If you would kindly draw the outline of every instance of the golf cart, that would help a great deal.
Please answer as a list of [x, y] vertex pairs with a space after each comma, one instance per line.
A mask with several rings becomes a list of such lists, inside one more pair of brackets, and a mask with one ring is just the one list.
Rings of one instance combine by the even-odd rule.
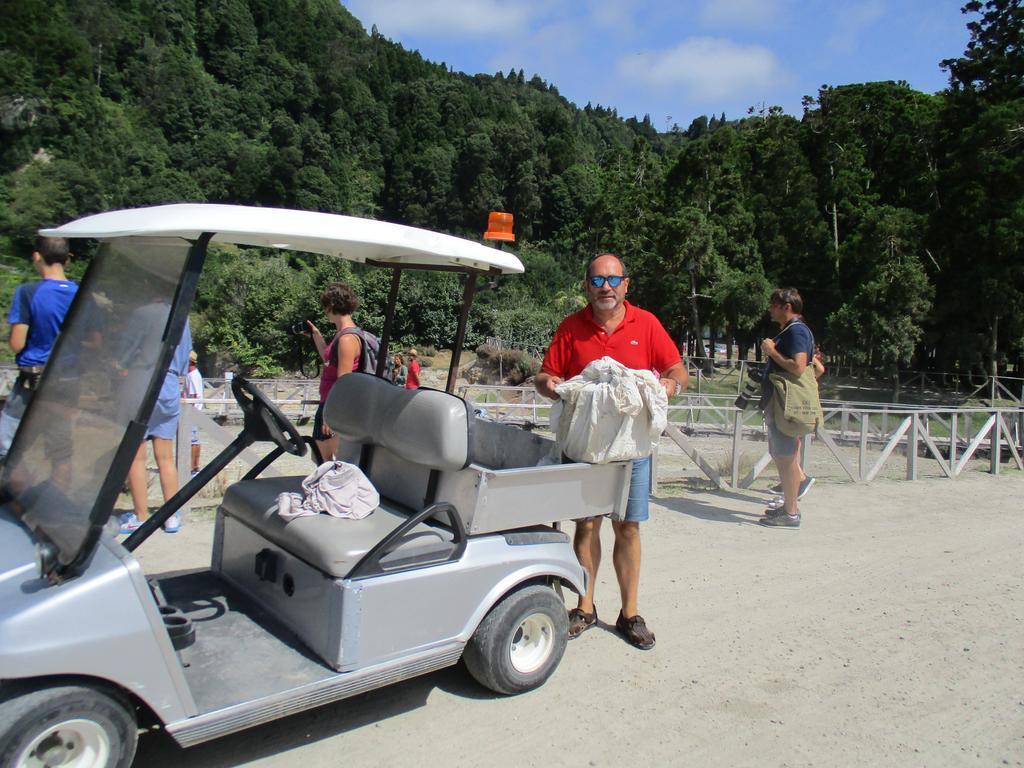
[[[277, 514], [277, 494], [300, 491], [301, 477], [260, 477], [282, 453], [304, 455], [310, 442], [262, 392], [239, 375], [231, 386], [245, 416], [240, 435], [130, 537], [119, 542], [113, 510], [187, 317], [210, 241], [325, 254], [394, 270], [379, 359], [383, 367], [402, 271], [412, 269], [454, 270], [465, 274], [464, 304], [452, 350], [460, 350], [477, 277], [522, 272], [518, 258], [481, 244], [413, 228], [330, 214], [232, 206], [187, 204], [118, 211], [83, 218], [42, 234], [101, 241], [0, 474], [0, 766], [130, 766], [140, 726], [161, 727], [184, 747], [455, 664], [461, 658], [476, 681], [501, 694], [524, 693], [544, 683], [558, 665], [566, 644], [567, 618], [557, 589], [585, 590], [585, 575], [557, 521], [622, 510], [628, 490], [628, 464], [562, 464], [552, 441], [513, 427], [479, 419], [465, 401], [452, 393], [459, 358], [454, 353], [446, 390], [403, 390], [378, 376], [354, 373], [340, 378], [328, 397], [325, 420], [342, 441], [342, 454], [362, 468], [380, 494], [380, 507], [359, 521], [317, 514], [287, 521]], [[269, 444], [270, 451], [245, 477], [228, 488], [217, 511], [209, 569], [146, 575], [133, 554], [184, 503], [253, 443]]]

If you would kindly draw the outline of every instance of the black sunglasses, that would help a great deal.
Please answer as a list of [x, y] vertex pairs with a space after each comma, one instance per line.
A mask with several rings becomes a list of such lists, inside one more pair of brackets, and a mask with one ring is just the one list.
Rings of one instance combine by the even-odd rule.
[[587, 278], [590, 285], [596, 288], [600, 288], [604, 286], [606, 282], [613, 289], [618, 287], [628, 276], [611, 275], [607, 276], [601, 275], [594, 275]]

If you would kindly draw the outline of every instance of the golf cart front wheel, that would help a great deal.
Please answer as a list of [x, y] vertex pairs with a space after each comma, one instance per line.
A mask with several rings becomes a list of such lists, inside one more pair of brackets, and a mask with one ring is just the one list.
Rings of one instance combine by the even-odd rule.
[[565, 606], [551, 588], [543, 585], [530, 585], [507, 596], [492, 609], [482, 622], [466, 647], [463, 658], [469, 673], [482, 685], [496, 692], [511, 695], [525, 692], [541, 686], [556, 669], [564, 653], [567, 641], [568, 624]]
[[0, 765], [15, 768], [128, 768], [133, 760], [137, 743], [137, 726], [133, 712], [126, 703], [96, 689], [83, 686], [58, 686], [24, 693], [0, 702]]

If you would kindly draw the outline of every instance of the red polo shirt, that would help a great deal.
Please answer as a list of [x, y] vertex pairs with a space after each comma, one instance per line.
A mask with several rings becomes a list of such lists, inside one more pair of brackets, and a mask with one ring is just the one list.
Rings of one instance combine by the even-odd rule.
[[605, 356], [611, 357], [631, 369], [652, 371], [659, 374], [681, 361], [680, 353], [660, 322], [653, 314], [624, 301], [625, 317], [616, 329], [609, 335], [594, 321], [591, 305], [565, 318], [557, 330], [542, 363], [542, 371], [566, 379], [576, 376], [591, 362]]

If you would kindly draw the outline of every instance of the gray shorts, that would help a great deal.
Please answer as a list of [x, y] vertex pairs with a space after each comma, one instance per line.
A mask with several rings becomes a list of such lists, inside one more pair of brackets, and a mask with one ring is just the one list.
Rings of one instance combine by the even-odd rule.
[[777, 428], [771, 415], [771, 405], [765, 410], [764, 415], [768, 433], [769, 454], [773, 457], [790, 457], [796, 455], [799, 448], [799, 438], [786, 435]]

